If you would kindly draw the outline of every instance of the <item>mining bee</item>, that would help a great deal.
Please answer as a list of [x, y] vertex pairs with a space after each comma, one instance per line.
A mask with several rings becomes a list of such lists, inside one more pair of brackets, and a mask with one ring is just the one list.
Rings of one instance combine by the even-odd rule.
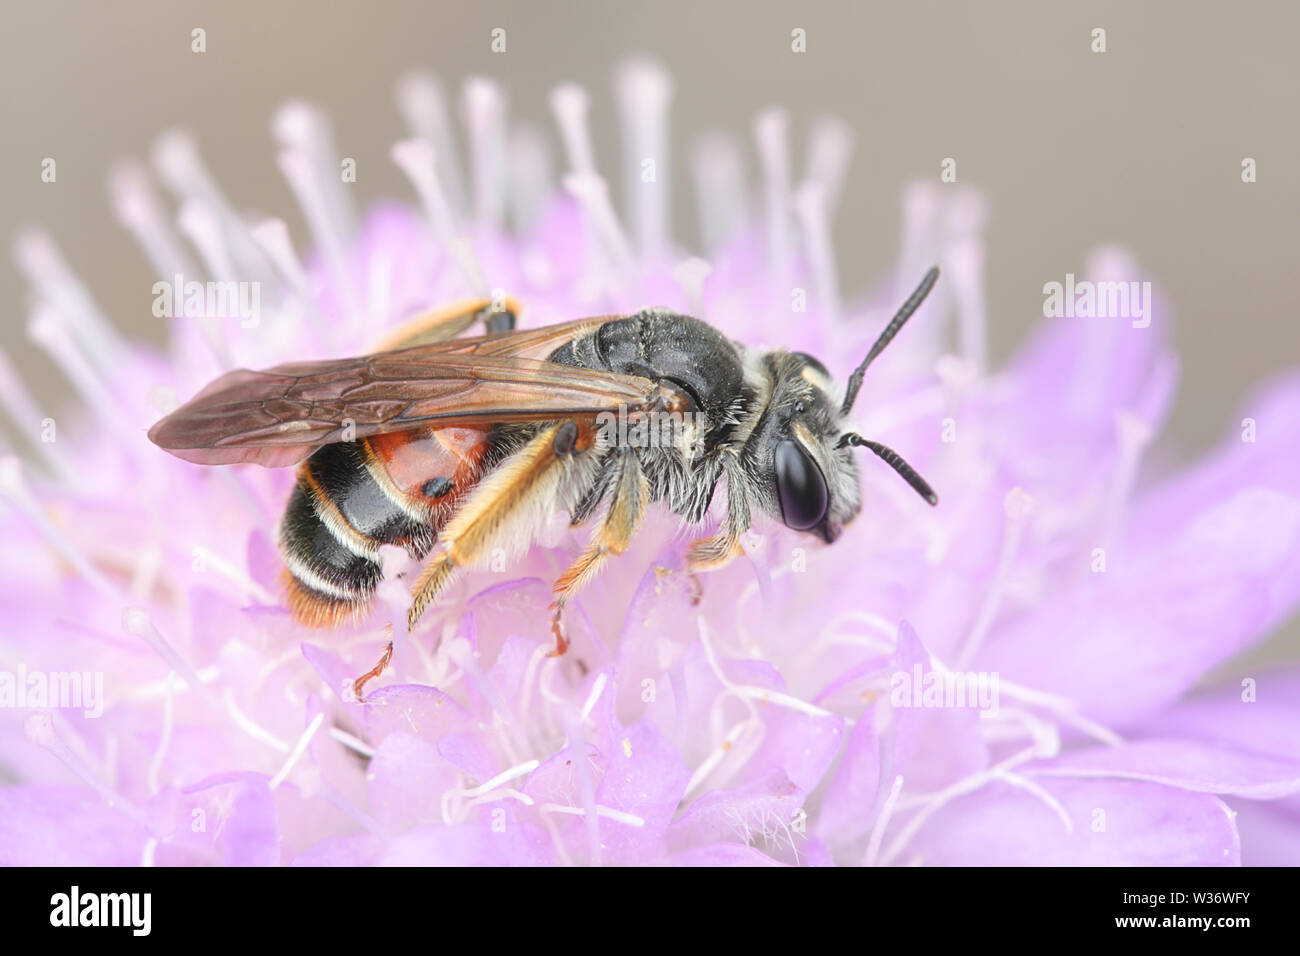
[[[558, 655], [567, 648], [560, 612], [611, 556], [626, 550], [649, 504], [657, 501], [692, 525], [704, 522], [720, 480], [726, 479], [726, 507], [717, 533], [692, 542], [685, 561], [690, 572], [715, 569], [736, 558], [755, 510], [831, 543], [861, 510], [854, 446], [872, 450], [933, 506], [938, 496], [895, 451], [843, 428], [867, 369], [929, 293], [939, 275], [933, 268], [879, 336], [837, 400], [826, 366], [810, 355], [783, 350], [759, 351], [732, 341], [701, 320], [664, 309], [516, 330], [517, 303], [476, 300], [428, 313], [403, 326], [374, 353], [358, 358], [280, 365], [265, 371], [232, 370], [151, 428], [150, 440], [180, 458], [202, 464], [300, 465], [279, 532], [290, 610], [306, 626], [331, 626], [363, 613], [381, 581], [380, 546], [398, 545], [418, 561], [440, 546], [415, 583], [407, 621], [411, 629], [459, 569], [481, 564], [495, 549], [524, 553], [553, 513], [565, 510], [576, 527], [599, 515], [589, 545], [554, 584], [551, 626]], [[481, 337], [459, 337], [480, 322], [487, 328]]]

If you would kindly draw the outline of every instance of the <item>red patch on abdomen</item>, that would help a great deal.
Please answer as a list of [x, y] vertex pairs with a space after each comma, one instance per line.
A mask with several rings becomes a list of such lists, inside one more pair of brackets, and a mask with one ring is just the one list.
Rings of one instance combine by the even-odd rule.
[[[369, 437], [368, 444], [398, 490], [422, 503], [448, 502], [466, 493], [478, 480], [483, 459], [489, 448], [487, 429], [450, 427], [383, 434]], [[429, 481], [445, 477], [452, 482], [451, 490], [441, 496], [429, 497], [422, 490]]]

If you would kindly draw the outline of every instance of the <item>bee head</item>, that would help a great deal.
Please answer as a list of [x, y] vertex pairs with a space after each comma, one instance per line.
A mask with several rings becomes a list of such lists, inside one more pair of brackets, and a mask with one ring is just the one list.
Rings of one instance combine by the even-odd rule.
[[933, 287], [939, 272], [934, 268], [886, 327], [866, 357], [850, 377], [843, 399], [837, 398], [829, 375], [823, 363], [806, 353], [775, 351], [762, 357], [770, 390], [768, 402], [745, 446], [755, 473], [766, 477], [758, 499], [791, 530], [814, 532], [830, 543], [859, 512], [861, 505], [858, 469], [853, 449], [861, 446], [875, 453], [933, 506], [939, 502], [934, 490], [897, 453], [885, 446], [843, 429], [843, 421], [852, 408], [867, 367], [891, 340]]

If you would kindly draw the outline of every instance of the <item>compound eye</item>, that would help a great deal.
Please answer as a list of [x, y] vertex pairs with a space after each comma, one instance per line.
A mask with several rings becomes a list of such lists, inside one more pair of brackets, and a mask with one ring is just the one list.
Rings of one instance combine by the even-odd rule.
[[785, 440], [777, 444], [774, 460], [778, 496], [784, 524], [793, 530], [806, 531], [818, 526], [825, 519], [828, 508], [828, 488], [820, 469], [800, 448], [795, 441]]

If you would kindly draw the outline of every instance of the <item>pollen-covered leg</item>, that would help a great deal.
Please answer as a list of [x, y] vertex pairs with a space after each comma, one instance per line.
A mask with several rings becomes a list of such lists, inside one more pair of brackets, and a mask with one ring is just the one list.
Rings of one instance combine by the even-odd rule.
[[621, 456], [618, 473], [614, 480], [612, 496], [605, 516], [582, 555], [559, 577], [553, 586], [554, 600], [552, 604], [552, 633], [556, 640], [555, 656], [563, 654], [569, 645], [562, 628], [562, 612], [568, 601], [597, 575], [610, 555], [618, 555], [625, 551], [642, 520], [649, 498], [649, 483], [634, 453], [626, 448], [617, 453]]
[[494, 470], [466, 499], [438, 535], [444, 546], [416, 581], [407, 624], [413, 628], [429, 605], [450, 584], [456, 569], [477, 564], [497, 546], [514, 553], [524, 551], [556, 508], [568, 505], [560, 500], [594, 441], [594, 429], [568, 422], [546, 428]]
[[508, 298], [498, 301], [480, 298], [461, 301], [450, 305], [429, 309], [404, 322], [370, 349], [375, 352], [400, 349], [450, 340], [462, 335], [478, 321], [483, 321], [486, 332], [491, 333], [513, 330], [520, 306], [514, 299]]
[[750, 527], [751, 519], [749, 505], [742, 486], [743, 478], [739, 473], [739, 467], [729, 459], [723, 470], [727, 477], [727, 509], [720, 529], [717, 534], [694, 541], [687, 552], [687, 569], [691, 574], [720, 569], [742, 554], [741, 537]]

